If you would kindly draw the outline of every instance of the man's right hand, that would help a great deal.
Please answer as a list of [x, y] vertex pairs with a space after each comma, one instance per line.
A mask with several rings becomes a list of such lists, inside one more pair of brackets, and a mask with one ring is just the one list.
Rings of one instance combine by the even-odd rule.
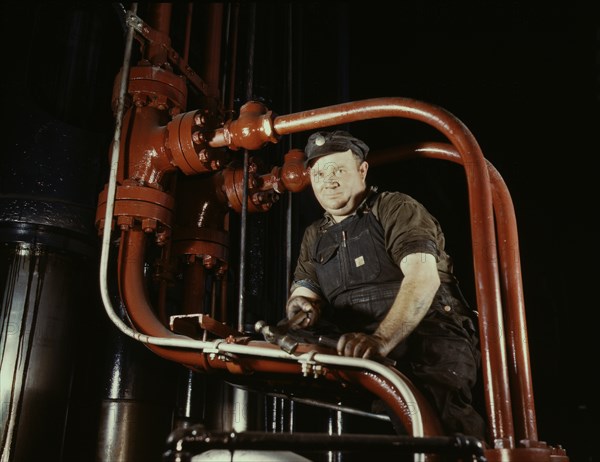
[[311, 299], [301, 295], [297, 295], [291, 297], [288, 301], [286, 308], [287, 317], [291, 322], [289, 326], [292, 328], [303, 328], [313, 326], [319, 319], [321, 314], [320, 305], [320, 301], [317, 299]]

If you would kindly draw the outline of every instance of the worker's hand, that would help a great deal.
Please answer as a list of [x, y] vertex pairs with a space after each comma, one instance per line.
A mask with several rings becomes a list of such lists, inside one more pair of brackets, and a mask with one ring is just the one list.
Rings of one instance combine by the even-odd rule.
[[319, 320], [321, 313], [319, 300], [314, 300], [300, 295], [298, 296], [294, 296], [289, 299], [286, 307], [286, 311], [290, 328], [301, 328], [312, 326]]
[[368, 358], [373, 358], [385, 356], [388, 353], [385, 350], [385, 343], [383, 339], [376, 335], [370, 335], [363, 333], [347, 333], [340, 337], [337, 344], [337, 350], [338, 354], [349, 357]]

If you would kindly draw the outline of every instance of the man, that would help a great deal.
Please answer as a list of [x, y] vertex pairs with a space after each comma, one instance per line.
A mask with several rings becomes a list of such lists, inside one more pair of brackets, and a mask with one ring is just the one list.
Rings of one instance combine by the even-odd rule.
[[337, 349], [339, 355], [368, 358], [380, 355], [396, 359], [399, 368], [429, 397], [439, 414], [446, 433], [461, 433], [485, 440], [484, 421], [472, 406], [472, 389], [476, 382], [480, 358], [474, 325], [453, 273], [451, 260], [444, 250], [445, 240], [438, 221], [419, 203], [410, 196], [397, 192], [377, 192], [377, 188], [366, 186], [368, 145], [347, 132], [318, 132], [311, 135], [305, 148], [313, 192], [325, 212], [323, 218], [310, 225], [305, 231], [286, 309], [288, 319], [296, 319], [298, 329], [323, 329], [333, 325], [331, 332], [339, 334]]

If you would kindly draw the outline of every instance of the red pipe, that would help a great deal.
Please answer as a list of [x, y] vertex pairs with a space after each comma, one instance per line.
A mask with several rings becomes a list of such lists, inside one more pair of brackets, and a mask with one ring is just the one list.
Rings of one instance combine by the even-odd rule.
[[228, 36], [230, 44], [227, 51], [229, 58], [229, 67], [227, 79], [227, 95], [223, 95], [222, 101], [225, 109], [233, 115], [236, 78], [237, 49], [239, 28], [239, 11], [240, 7], [238, 2], [230, 4], [229, 17], [229, 22], [230, 26], [228, 32]]
[[[146, 235], [143, 231], [133, 230], [123, 231], [119, 253], [119, 287], [122, 299], [132, 322], [139, 331], [150, 336], [166, 338], [181, 338], [165, 327], [155, 315], [149, 303], [143, 271], [144, 265]], [[236, 373], [301, 374], [301, 364], [291, 362], [259, 357], [243, 357], [237, 354], [234, 361], [223, 361], [217, 357], [209, 360], [203, 352], [190, 350], [174, 349], [153, 345], [147, 345], [149, 349], [163, 358], [184, 364], [193, 369], [202, 369], [206, 371], [225, 369], [232, 373]], [[413, 411], [410, 405], [387, 380], [372, 373], [339, 369], [327, 364], [328, 379], [335, 379], [328, 374], [339, 374], [337, 380], [347, 380], [370, 391], [387, 403], [410, 431]], [[425, 436], [441, 435], [439, 421], [426, 402], [415, 388], [409, 384], [417, 400], [417, 405], [423, 417]], [[300, 345], [297, 351], [299, 354], [314, 350], [328, 354], [332, 353], [329, 349], [307, 344]], [[265, 342], [251, 341], [247, 345], [264, 348], [279, 348]]]
[[519, 398], [517, 409], [520, 417], [516, 420], [517, 427], [516, 431], [517, 441], [527, 440], [532, 441], [538, 441], [537, 422], [534, 401], [534, 395], [532, 383], [528, 335], [526, 323], [518, 234], [515, 214], [511, 197], [502, 178], [495, 168], [490, 165], [490, 177], [492, 182], [494, 198], [494, 204], [502, 205], [494, 208], [498, 226], [498, 239], [500, 243], [507, 243], [500, 246], [500, 261], [504, 295], [508, 308], [508, 329], [511, 359], [510, 368], [512, 383], [515, 388], [513, 395]]
[[[172, 3], [158, 3], [149, 8], [148, 17], [148, 24], [164, 37], [164, 40], [167, 45], [170, 45], [170, 40], [169, 36], [170, 32], [170, 27], [172, 12]], [[161, 66], [167, 62], [168, 58], [168, 54], [167, 49], [163, 47], [161, 42], [151, 43], [147, 44], [146, 56], [153, 65]]]
[[186, 63], [189, 61], [189, 56], [191, 35], [193, 12], [193, 2], [189, 2], [188, 7], [186, 19], [185, 38], [184, 42], [183, 59]]
[[[497, 447], [514, 447], [514, 432], [504, 338], [500, 288], [493, 216], [492, 197], [487, 166], [479, 145], [467, 127], [452, 114], [437, 106], [407, 98], [392, 97], [371, 99], [346, 103], [284, 116], [276, 117], [273, 123], [275, 133], [281, 135], [358, 121], [388, 117], [402, 117], [423, 122], [437, 129], [449, 139], [460, 155], [465, 169], [469, 194], [470, 215], [473, 240], [473, 252], [477, 302], [480, 314], [479, 322], [480, 326], [487, 411], [492, 439]], [[214, 139], [217, 143], [221, 142], [219, 133]], [[264, 135], [257, 132], [257, 136]]]
[[[498, 237], [503, 299], [506, 303], [509, 340], [510, 365], [509, 372], [514, 396], [518, 397], [518, 401], [512, 403], [517, 415], [515, 421], [517, 442], [525, 440], [532, 442], [538, 441], [537, 424], [533, 391], [524, 299], [517, 225], [512, 199], [503, 178], [492, 164], [487, 162], [491, 185]], [[391, 161], [416, 157], [436, 158], [462, 164], [462, 160], [459, 154], [451, 145], [443, 143], [423, 143], [379, 152], [369, 162], [373, 167]]]
[[334, 375], [338, 375], [344, 380], [358, 385], [382, 399], [389, 407], [401, 420], [405, 429], [411, 434], [414, 430], [412, 417], [416, 406], [421, 414], [423, 425], [423, 432], [424, 436], [440, 436], [444, 434], [438, 417], [427, 400], [423, 396], [419, 390], [402, 374], [398, 370], [392, 369], [398, 376], [400, 376], [411, 390], [415, 397], [416, 403], [407, 402], [403, 396], [401, 396], [393, 385], [386, 380], [370, 372], [357, 370], [349, 370], [334, 371]]
[[[182, 338], [166, 328], [158, 318], [148, 301], [148, 295], [143, 271], [144, 267], [146, 242], [146, 233], [140, 230], [132, 229], [122, 232], [118, 262], [119, 288], [121, 297], [131, 321], [140, 332], [153, 337], [174, 338]], [[147, 345], [149, 349], [163, 358], [184, 364], [209, 368], [204, 355], [195, 351], [190, 351], [171, 349], [154, 345]]]
[[204, 267], [202, 259], [193, 259], [186, 264], [184, 271], [183, 306], [183, 314], [196, 314], [206, 312], [204, 301], [206, 292], [206, 271]]
[[166, 125], [168, 114], [156, 108], [147, 106], [139, 108], [132, 108], [128, 110], [124, 118], [123, 126], [125, 127], [124, 135], [121, 141], [121, 153], [127, 153], [127, 162], [120, 162], [118, 180], [121, 185], [127, 179], [135, 180], [137, 184], [147, 185], [158, 189], [162, 189], [161, 185], [167, 173], [176, 170], [165, 148]]
[[205, 66], [204, 79], [210, 89], [212, 94], [218, 94], [220, 82], [219, 81], [221, 65], [222, 24], [223, 22], [223, 4], [219, 3], [209, 3], [207, 6], [207, 33], [208, 37], [205, 43], [207, 44], [204, 51], [205, 61]]

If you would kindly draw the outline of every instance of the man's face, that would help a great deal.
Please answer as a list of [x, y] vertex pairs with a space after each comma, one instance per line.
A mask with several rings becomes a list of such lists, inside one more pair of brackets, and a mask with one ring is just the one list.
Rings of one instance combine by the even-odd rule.
[[318, 158], [311, 167], [311, 184], [315, 195], [320, 205], [338, 221], [352, 214], [363, 198], [366, 187], [366, 175], [368, 164], [357, 160], [352, 151], [334, 153]]

